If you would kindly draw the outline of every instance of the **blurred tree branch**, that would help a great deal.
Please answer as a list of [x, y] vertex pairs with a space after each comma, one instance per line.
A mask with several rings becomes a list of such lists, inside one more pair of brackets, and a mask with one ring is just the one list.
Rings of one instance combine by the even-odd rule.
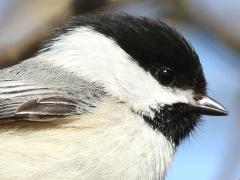
[[14, 64], [18, 61], [27, 58], [31, 57], [36, 51], [40, 41], [47, 37], [52, 28], [57, 26], [65, 21], [73, 15], [81, 14], [85, 13], [89, 13], [103, 7], [118, 3], [125, 0], [60, 0], [33, 0], [23, 0], [19, 1], [15, 0], [11, 0], [11, 5], [5, 17], [1, 23], [0, 34], [0, 68]]
[[230, 46], [237, 51], [240, 51], [240, 25], [239, 23], [240, 13], [239, 9], [240, 5], [240, 1], [230, 0], [214, 0], [210, 1], [206, 0], [170, 0], [175, 3], [178, 8], [178, 17], [184, 17], [185, 20], [189, 20], [193, 23], [197, 24], [204, 28], [208, 31], [211, 32], [219, 38], [226, 42]]

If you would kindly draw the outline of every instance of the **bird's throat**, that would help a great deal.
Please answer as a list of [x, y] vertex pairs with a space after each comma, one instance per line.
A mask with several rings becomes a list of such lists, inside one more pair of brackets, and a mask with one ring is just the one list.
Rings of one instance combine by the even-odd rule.
[[199, 120], [200, 115], [187, 112], [186, 110], [188, 107], [186, 104], [182, 103], [175, 103], [177, 104], [170, 105], [166, 105], [157, 110], [152, 109], [155, 115], [154, 118], [148, 117], [150, 116], [145, 116], [143, 115], [144, 120], [155, 130], [161, 132], [166, 138], [172, 142], [177, 146], [180, 142], [192, 132], [196, 126]]

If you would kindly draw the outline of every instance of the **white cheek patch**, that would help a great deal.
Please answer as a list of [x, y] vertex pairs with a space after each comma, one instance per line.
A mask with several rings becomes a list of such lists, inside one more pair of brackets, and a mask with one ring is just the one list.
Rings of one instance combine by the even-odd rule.
[[174, 89], [162, 86], [149, 72], [147, 72], [141, 67], [121, 48], [117, 45], [115, 41], [97, 32], [90, 28], [85, 27], [81, 27], [59, 37], [58, 40], [51, 45], [51, 50], [40, 54], [38, 57], [50, 64], [56, 66], [74, 74], [91, 82], [97, 82], [103, 84], [103, 85], [109, 93], [123, 101], [127, 102], [135, 111], [139, 111], [149, 113], [150, 116], [153, 116], [152, 112], [150, 108], [156, 109], [158, 106], [169, 105], [176, 103], [188, 103], [193, 101], [192, 96], [193, 92], [189, 90]]
[[135, 62], [127, 60], [129, 61], [119, 64], [115, 70], [116, 75], [118, 83], [120, 84], [124, 91], [127, 96], [127, 102], [131, 105], [134, 110], [139, 111], [139, 110], [147, 112], [151, 112], [150, 108], [156, 109], [160, 106], [169, 105], [176, 103], [189, 103], [193, 101], [192, 97], [193, 92], [190, 90], [183, 90], [176, 88], [172, 88], [163, 86], [149, 73], [151, 72], [146, 72], [143, 68], [139, 67]]
[[111, 68], [113, 64], [114, 59], [117, 58], [115, 53], [116, 49], [113, 40], [112, 40], [97, 32], [87, 27], [81, 27], [60, 36], [57, 41], [50, 46], [50, 50], [42, 53], [38, 55], [38, 58], [43, 60], [51, 65], [61, 68], [66, 71], [74, 74], [91, 82], [97, 82], [103, 84], [107, 90], [115, 93], [113, 94], [118, 94], [118, 88], [115, 82], [113, 72]]

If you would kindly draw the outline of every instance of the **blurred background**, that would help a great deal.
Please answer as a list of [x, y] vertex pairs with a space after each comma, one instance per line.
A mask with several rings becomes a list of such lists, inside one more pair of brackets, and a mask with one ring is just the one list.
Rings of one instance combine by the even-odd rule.
[[150, 18], [162, 20], [178, 30], [189, 40], [198, 53], [202, 63], [208, 83], [209, 95], [213, 97], [226, 106], [230, 112], [230, 115], [226, 117], [203, 117], [203, 121], [197, 131], [179, 147], [175, 157], [173, 165], [167, 176], [167, 180], [239, 180], [240, 178], [240, 22], [240, 1], [236, 0], [130, 0], [27, 0], [0, 0], [0, 68], [6, 67], [24, 59], [33, 56], [36, 51], [40, 41], [47, 37], [52, 28], [62, 24], [69, 18], [76, 15], [103, 13], [116, 13], [125, 12], [137, 16], [146, 16]]

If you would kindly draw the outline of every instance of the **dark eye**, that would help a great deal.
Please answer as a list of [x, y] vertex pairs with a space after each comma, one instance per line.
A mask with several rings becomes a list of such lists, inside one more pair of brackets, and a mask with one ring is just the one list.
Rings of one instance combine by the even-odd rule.
[[161, 68], [157, 70], [156, 75], [161, 84], [166, 85], [167, 85], [171, 84], [175, 77], [175, 75], [172, 69], [168, 68]]

